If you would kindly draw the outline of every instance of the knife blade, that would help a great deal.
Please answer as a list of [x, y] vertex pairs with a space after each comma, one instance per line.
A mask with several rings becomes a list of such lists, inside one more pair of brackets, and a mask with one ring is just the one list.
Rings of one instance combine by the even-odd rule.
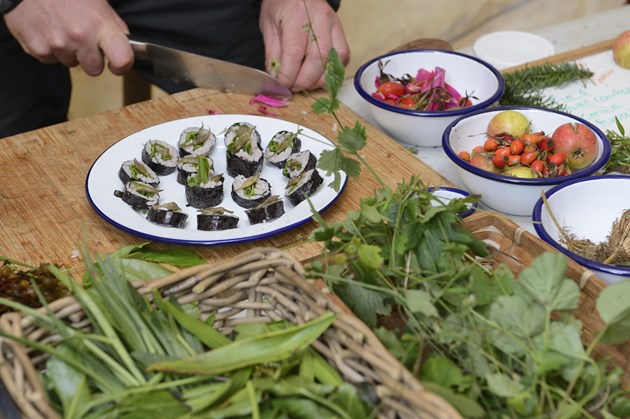
[[130, 43], [136, 60], [149, 63], [155, 76], [180, 84], [191, 84], [197, 87], [211, 88], [220, 91], [255, 95], [259, 94], [280, 97], [292, 97], [291, 91], [277, 80], [267, 73], [260, 70], [229, 62], [146, 42], [130, 39]]

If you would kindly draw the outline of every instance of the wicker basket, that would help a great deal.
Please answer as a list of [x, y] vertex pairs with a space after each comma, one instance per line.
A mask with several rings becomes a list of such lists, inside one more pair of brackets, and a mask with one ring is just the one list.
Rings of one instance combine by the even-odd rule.
[[[473, 233], [476, 237], [485, 241], [490, 245], [494, 263], [501, 263], [509, 267], [514, 274], [519, 274], [524, 268], [528, 267], [535, 258], [543, 253], [548, 251], [557, 252], [553, 247], [500, 214], [488, 211], [480, 211], [463, 220], [464, 227]], [[596, 300], [607, 284], [592, 272], [570, 259], [568, 266], [567, 276], [578, 284], [581, 290], [580, 305], [572, 314], [582, 322], [582, 342], [589, 343], [592, 339], [594, 334], [603, 328], [604, 324], [595, 307]], [[630, 384], [630, 342], [618, 345], [608, 345], [598, 344], [593, 351], [594, 357], [598, 359], [607, 358], [614, 365], [621, 367], [625, 372], [624, 381], [626, 385]]]
[[[331, 310], [339, 315], [333, 325], [313, 346], [338, 370], [347, 382], [354, 383], [368, 382], [374, 384], [379, 398], [379, 417], [391, 418], [395, 417], [460, 418], [456, 410], [440, 397], [424, 390], [420, 383], [386, 350], [372, 332], [343, 306], [322, 292], [322, 288], [304, 280], [303, 266], [285, 252], [275, 249], [257, 248], [246, 252], [225, 263], [193, 267], [161, 279], [137, 285], [144, 295], [157, 289], [164, 295], [174, 295], [181, 304], [198, 301], [204, 315], [216, 313], [215, 327], [227, 335], [237, 323], [257, 322], [284, 319], [300, 324]], [[0, 373], [5, 385], [24, 416], [30, 419], [58, 417], [48, 404], [46, 392], [38, 378], [37, 370], [43, 367], [43, 356], [11, 341], [0, 340]], [[56, 339], [18, 313], [8, 313], [0, 317], [0, 326], [3, 331], [42, 342]], [[78, 303], [71, 296], [54, 302], [50, 306], [58, 317], [80, 327], [90, 326]]]

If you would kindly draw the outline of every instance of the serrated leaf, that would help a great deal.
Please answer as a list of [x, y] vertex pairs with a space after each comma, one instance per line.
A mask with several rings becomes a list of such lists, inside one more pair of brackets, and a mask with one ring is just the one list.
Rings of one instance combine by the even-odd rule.
[[522, 392], [525, 388], [523, 384], [519, 381], [513, 380], [505, 374], [497, 373], [490, 373], [485, 376], [490, 391], [495, 395], [506, 398], [513, 397]]
[[318, 98], [311, 106], [312, 111], [316, 114], [319, 115], [326, 113], [331, 112], [335, 110], [333, 103], [329, 98]]
[[341, 298], [357, 316], [365, 323], [372, 328], [377, 327], [377, 315], [389, 316], [391, 313], [391, 306], [387, 301], [387, 297], [380, 292], [367, 289], [359, 285], [353, 284], [345, 284], [337, 288], [337, 293]]
[[419, 313], [425, 316], [430, 317], [438, 317], [438, 312], [433, 304], [431, 296], [428, 292], [422, 290], [414, 289], [408, 289], [404, 290], [405, 300], [409, 309], [414, 313]]
[[490, 305], [489, 314], [489, 319], [498, 324], [500, 329], [493, 331], [493, 344], [507, 353], [523, 354], [525, 350], [525, 342], [530, 338], [537, 335], [543, 330], [546, 317], [545, 309], [540, 304], [529, 302], [519, 296], [499, 296], [495, 302]]
[[353, 128], [344, 127], [338, 135], [339, 145], [345, 152], [355, 153], [365, 147], [367, 140], [365, 129], [363, 125], [358, 122], [356, 122]]
[[630, 281], [626, 280], [608, 285], [601, 293], [596, 302], [596, 308], [599, 314], [606, 325], [605, 331], [601, 339], [603, 343], [614, 344], [622, 343], [630, 339]]
[[379, 247], [370, 245], [363, 244], [358, 247], [358, 256], [361, 263], [366, 266], [373, 269], [378, 269], [382, 267], [383, 263], [383, 258], [380, 254], [381, 250]]
[[423, 362], [421, 373], [421, 379], [436, 383], [444, 387], [454, 389], [460, 392], [462, 392], [469, 388], [472, 380], [472, 377], [465, 375], [460, 367], [459, 367], [452, 361], [444, 356], [436, 355], [432, 355]]
[[580, 330], [570, 324], [556, 322], [552, 322], [550, 325], [549, 335], [551, 340], [550, 343], [550, 348], [560, 353], [573, 358], [580, 359], [585, 359], [586, 353], [581, 338]]
[[325, 76], [326, 86], [332, 98], [336, 99], [344, 81], [345, 75], [345, 68], [336, 49], [332, 48], [329, 52], [325, 70]]
[[576, 309], [579, 303], [580, 291], [578, 286], [575, 282], [565, 279], [565, 274], [568, 262], [567, 257], [559, 253], [548, 252], [541, 255], [534, 260], [531, 265], [522, 271], [520, 275], [517, 287], [535, 301], [539, 302], [545, 306], [551, 311], [556, 310], [571, 310]]

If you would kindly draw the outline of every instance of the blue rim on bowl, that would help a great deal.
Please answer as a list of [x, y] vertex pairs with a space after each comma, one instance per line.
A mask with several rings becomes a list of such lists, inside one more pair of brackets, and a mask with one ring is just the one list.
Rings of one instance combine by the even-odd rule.
[[[354, 79], [354, 86], [359, 95], [369, 103], [375, 106], [400, 114], [421, 116], [444, 117], [450, 117], [467, 114], [473, 111], [485, 108], [497, 102], [503, 94], [505, 89], [505, 81], [501, 73], [494, 67], [488, 63], [476, 57], [466, 54], [454, 51], [426, 49], [414, 49], [385, 54], [372, 59], [360, 67], [355, 74]], [[489, 69], [494, 74], [497, 79], [498, 85], [497, 91], [489, 98], [483, 101], [476, 103], [469, 107], [440, 111], [427, 111], [413, 110], [388, 104], [373, 97], [371, 93], [366, 91], [361, 84], [361, 78], [366, 69], [376, 62], [398, 55], [416, 53], [423, 52], [461, 56], [475, 61]]]
[[[453, 199], [458, 198], [467, 198], [470, 194], [466, 191], [460, 189], [449, 187], [440, 186], [438, 187], [431, 187], [427, 190], [433, 194], [439, 191], [445, 191], [453, 195]], [[477, 210], [478, 206], [478, 202], [467, 203], [469, 208], [465, 211], [458, 213], [459, 218], [464, 218], [472, 214]]]
[[[625, 267], [597, 262], [586, 258], [570, 251], [550, 236], [544, 229], [541, 224], [544, 202], [541, 197], [535, 205], [532, 214], [532, 220], [536, 232], [541, 239], [578, 263], [583, 266], [594, 271], [599, 271], [607, 274], [612, 275], [630, 278], [630, 267]], [[549, 189], [545, 194], [547, 200], [554, 194], [570, 185], [587, 181], [594, 181], [606, 179], [629, 179], [628, 175], [604, 175], [599, 177], [590, 177], [575, 179], [562, 183]]]
[[478, 110], [455, 120], [446, 128], [442, 137], [442, 147], [448, 158], [459, 167], [478, 176], [500, 182], [511, 184], [534, 185], [555, 185], [562, 181], [562, 183], [590, 175], [601, 169], [609, 159], [611, 154], [611, 147], [609, 141], [602, 141], [603, 148], [601, 156], [587, 167], [571, 174], [562, 177], [562, 179], [556, 177], [544, 178], [525, 178], [515, 177], [494, 173], [472, 165], [458, 157], [456, 152], [452, 148], [449, 140], [451, 135], [451, 131], [464, 119], [488, 112], [495, 112], [505, 110], [539, 110], [545, 112], [555, 113], [569, 117], [587, 126], [599, 137], [607, 140], [607, 138], [601, 130], [591, 123], [577, 116], [564, 112], [555, 110], [518, 106], [504, 106]]

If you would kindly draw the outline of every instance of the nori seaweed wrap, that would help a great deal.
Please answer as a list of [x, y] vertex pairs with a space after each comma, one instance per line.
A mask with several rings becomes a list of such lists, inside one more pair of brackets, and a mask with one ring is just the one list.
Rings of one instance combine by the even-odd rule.
[[124, 191], [114, 191], [114, 195], [120, 198], [134, 209], [148, 209], [152, 206], [158, 204], [159, 200], [159, 190], [152, 185], [137, 181], [131, 181], [126, 183]]
[[202, 127], [190, 127], [183, 130], [178, 141], [179, 153], [180, 157], [184, 157], [190, 155], [198, 156], [199, 155], [209, 156], [216, 142], [216, 136], [208, 129]]
[[165, 204], [152, 206], [147, 212], [146, 219], [156, 224], [178, 228], [183, 228], [188, 217], [175, 202], [170, 202]]
[[226, 148], [227, 172], [230, 176], [235, 177], [239, 175], [250, 177], [259, 174], [262, 170], [262, 166], [264, 159], [264, 154], [260, 142], [260, 135], [254, 126], [248, 123], [244, 122], [234, 124], [227, 129], [224, 137]]
[[177, 162], [177, 182], [183, 185], [186, 185], [187, 178], [193, 175], [197, 174], [199, 163], [199, 158], [207, 159], [208, 164], [210, 173], [213, 173], [213, 163], [212, 159], [205, 156], [201, 156], [187, 155], [187, 156], [179, 158]]
[[301, 140], [298, 138], [297, 133], [294, 133], [284, 130], [274, 135], [268, 144], [265, 150], [265, 159], [272, 165], [281, 169], [284, 168], [286, 160], [288, 159], [291, 154], [299, 152], [301, 148]]
[[118, 173], [119, 179], [125, 184], [131, 181], [139, 181], [156, 187], [160, 182], [158, 176], [149, 166], [142, 162], [135, 159], [132, 160], [128, 160], [122, 163]]
[[177, 150], [169, 144], [160, 140], [149, 140], [144, 146], [142, 152], [142, 161], [146, 164], [158, 175], [167, 175], [175, 171], [177, 162]]
[[188, 205], [197, 208], [205, 208], [217, 206], [224, 200], [224, 178], [223, 174], [215, 174], [203, 180], [199, 174], [189, 177], [185, 186], [185, 194]]
[[290, 178], [294, 178], [300, 176], [304, 172], [310, 170], [315, 169], [317, 162], [317, 158], [309, 151], [308, 150], [295, 153], [291, 154], [287, 160], [283, 168], [283, 175]]
[[302, 174], [295, 178], [290, 179], [285, 189], [285, 195], [289, 202], [295, 206], [315, 193], [319, 189], [323, 182], [323, 179], [316, 169], [312, 169], [302, 173]]
[[215, 207], [213, 208], [206, 208], [198, 210], [197, 219], [197, 229], [205, 231], [218, 231], [236, 228], [239, 221], [239, 217], [233, 213], [233, 212], [222, 207]]
[[258, 206], [250, 209], [246, 209], [245, 212], [251, 224], [256, 224], [271, 221], [281, 217], [284, 213], [284, 204], [282, 199], [277, 195], [273, 195]]
[[269, 182], [266, 180], [257, 176], [246, 177], [239, 175], [233, 180], [231, 196], [236, 204], [244, 208], [252, 208], [258, 206], [271, 196], [271, 188]]

